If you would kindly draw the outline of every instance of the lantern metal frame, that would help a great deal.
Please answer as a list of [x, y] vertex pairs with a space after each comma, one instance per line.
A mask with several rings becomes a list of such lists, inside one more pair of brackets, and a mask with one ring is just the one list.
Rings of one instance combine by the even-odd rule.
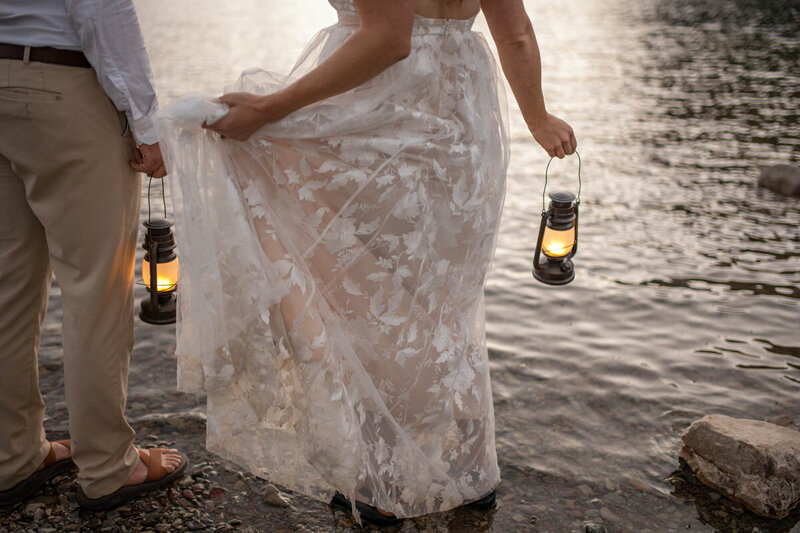
[[164, 219], [151, 217], [151, 193], [152, 177], [148, 184], [148, 219], [143, 224], [145, 228], [145, 237], [142, 247], [145, 251], [144, 260], [148, 261], [150, 285], [145, 285], [150, 296], [141, 300], [139, 317], [144, 322], [156, 325], [168, 325], [176, 322], [177, 308], [177, 282], [167, 290], [158, 290], [158, 264], [172, 261], [177, 259], [176, 244], [172, 230], [173, 224], [167, 217], [165, 190], [163, 178], [161, 180], [162, 203], [164, 208]]
[[[575, 274], [572, 258], [576, 255], [578, 247], [579, 209], [582, 184], [581, 173], [582, 162], [579, 153], [575, 151], [578, 161], [578, 192], [576, 196], [569, 192], [557, 191], [549, 194], [551, 201], [549, 208], [546, 202], [546, 194], [549, 170], [551, 164], [555, 158], [551, 158], [546, 167], [545, 180], [542, 196], [542, 209], [540, 226], [533, 261], [533, 275], [538, 281], [550, 285], [565, 285], [574, 280]], [[547, 227], [557, 230], [563, 230], [570, 229], [570, 223], [574, 230], [574, 242], [569, 253], [560, 257], [553, 257], [544, 252], [545, 260], [541, 261], [543, 238]]]

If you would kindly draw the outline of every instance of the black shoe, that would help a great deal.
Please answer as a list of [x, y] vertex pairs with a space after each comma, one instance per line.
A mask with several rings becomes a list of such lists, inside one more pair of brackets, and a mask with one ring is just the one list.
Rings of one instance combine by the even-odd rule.
[[[356, 507], [363, 521], [381, 527], [396, 526], [403, 523], [403, 519], [393, 516], [387, 516], [381, 513], [373, 506], [357, 501]], [[331, 506], [339, 508], [348, 512], [352, 511], [351, 502], [340, 493], [336, 493], [330, 503]]]
[[467, 507], [478, 510], [486, 510], [490, 509], [494, 507], [496, 503], [496, 491], [494, 490], [477, 500], [470, 502], [466, 504]]

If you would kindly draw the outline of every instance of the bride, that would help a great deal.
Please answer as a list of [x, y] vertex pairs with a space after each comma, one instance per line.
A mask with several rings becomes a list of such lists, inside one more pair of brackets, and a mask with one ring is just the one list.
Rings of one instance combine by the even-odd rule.
[[187, 95], [162, 112], [158, 122], [173, 187], [182, 269], [177, 348], [180, 389], [208, 394], [208, 449], [293, 490], [352, 510], [355, 516], [380, 524], [462, 506], [491, 507], [500, 477], [495, 448], [494, 421], [484, 325], [483, 288], [495, 246], [504, 196], [508, 153], [502, 84], [485, 40], [470, 27], [482, 8], [499, 52], [501, 65], [534, 138], [552, 156], [565, 157], [577, 148], [572, 128], [544, 108], [538, 45], [521, 0], [330, 0], [340, 20], [314, 37], [288, 76], [250, 69], [218, 101]]

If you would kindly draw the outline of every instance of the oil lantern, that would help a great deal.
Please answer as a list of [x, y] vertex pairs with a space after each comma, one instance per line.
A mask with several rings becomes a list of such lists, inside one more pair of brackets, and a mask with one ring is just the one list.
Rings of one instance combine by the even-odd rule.
[[[145, 253], [142, 264], [142, 277], [149, 295], [141, 301], [140, 318], [145, 322], [158, 325], [171, 324], [176, 322], [177, 285], [179, 274], [179, 263], [176, 249], [177, 247], [172, 229], [173, 225], [166, 217], [166, 205], [164, 201], [164, 218], [150, 218], [150, 185], [148, 185], [148, 219], [144, 222], [145, 234], [143, 246]], [[165, 200], [163, 178], [162, 180], [162, 201]]]
[[543, 208], [538, 238], [533, 261], [533, 274], [536, 279], [548, 285], [564, 285], [570, 283], [575, 277], [574, 265], [572, 259], [577, 252], [578, 236], [578, 221], [580, 198], [580, 171], [581, 163], [580, 156], [575, 152], [579, 160], [578, 176], [579, 186], [577, 196], [569, 192], [562, 191], [552, 192], [548, 195], [550, 201], [549, 206], [545, 210], [545, 197], [549, 168], [553, 158], [548, 163], [545, 175], [545, 182], [543, 194]]

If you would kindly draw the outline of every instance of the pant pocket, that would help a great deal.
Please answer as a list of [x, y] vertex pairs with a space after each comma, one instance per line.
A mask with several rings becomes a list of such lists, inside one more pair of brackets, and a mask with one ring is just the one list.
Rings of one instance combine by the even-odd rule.
[[0, 100], [26, 103], [27, 102], [58, 102], [64, 99], [63, 94], [58, 92], [22, 87], [4, 87], [0, 89]]

